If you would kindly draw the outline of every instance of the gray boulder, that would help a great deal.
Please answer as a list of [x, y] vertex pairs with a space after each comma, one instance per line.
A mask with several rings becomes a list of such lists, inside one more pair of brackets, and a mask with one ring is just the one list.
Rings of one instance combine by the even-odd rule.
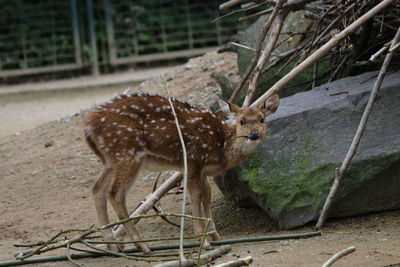
[[[256, 152], [237, 167], [216, 178], [216, 182], [226, 197], [231, 199], [241, 206], [257, 204], [274, 219], [283, 230], [300, 226], [317, 219], [334, 179], [334, 169], [340, 166], [348, 150], [369, 97], [377, 73], [366, 73], [358, 76], [346, 78], [319, 87], [314, 90], [297, 94], [283, 99], [277, 112], [268, 119], [269, 134], [258, 147]], [[400, 71], [386, 76], [356, 154], [349, 167], [329, 213], [329, 217], [349, 216], [400, 208]]]

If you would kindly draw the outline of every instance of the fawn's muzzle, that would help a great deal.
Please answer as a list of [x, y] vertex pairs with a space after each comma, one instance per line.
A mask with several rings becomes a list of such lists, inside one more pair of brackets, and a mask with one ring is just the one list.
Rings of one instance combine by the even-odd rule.
[[250, 132], [249, 139], [252, 140], [256, 140], [260, 138], [260, 134], [259, 131], [255, 130], [253, 130]]

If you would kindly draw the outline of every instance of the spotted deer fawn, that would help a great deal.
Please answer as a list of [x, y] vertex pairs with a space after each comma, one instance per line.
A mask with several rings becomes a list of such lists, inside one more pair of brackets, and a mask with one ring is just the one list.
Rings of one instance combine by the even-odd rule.
[[[129, 218], [124, 196], [133, 184], [140, 169], [144, 169], [152, 171], [169, 170], [173, 169], [182, 171], [183, 165], [183, 153], [174, 118], [168, 99], [163, 96], [140, 93], [127, 95], [121, 95], [108, 102], [97, 107], [88, 114], [85, 124], [85, 134], [88, 145], [99, 158], [105, 167], [96, 180], [92, 190], [98, 218], [101, 225], [108, 224], [107, 200], [109, 200], [119, 219]], [[171, 99], [180, 125], [187, 152], [188, 172], [188, 188], [192, 205], [192, 215], [198, 217], [206, 217], [212, 219], [210, 204], [211, 192], [207, 177], [217, 175], [224, 171], [233, 167], [255, 150], [257, 144], [265, 137], [266, 131], [265, 117], [275, 112], [279, 104], [279, 99], [278, 95], [273, 95], [260, 106], [240, 108], [234, 104], [220, 101], [220, 108], [228, 120], [223, 120], [207, 109], [199, 108], [176, 99]], [[129, 221], [123, 224], [125, 229], [133, 241], [141, 239], [133, 222]], [[215, 240], [219, 238], [213, 220], [210, 224], [210, 239]], [[203, 225], [201, 221], [193, 220], [195, 234], [201, 234], [203, 230]], [[151, 252], [147, 244], [143, 243], [134, 243], [145, 253]], [[108, 228], [105, 232], [105, 240], [113, 240], [112, 230]], [[109, 249], [116, 250], [121, 248], [116, 245], [109, 245]], [[207, 240], [204, 247], [211, 248]]]

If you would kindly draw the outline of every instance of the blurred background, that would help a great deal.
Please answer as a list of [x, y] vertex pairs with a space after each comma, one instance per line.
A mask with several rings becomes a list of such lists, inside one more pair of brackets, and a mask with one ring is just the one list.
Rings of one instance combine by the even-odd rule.
[[230, 40], [237, 32], [239, 28], [244, 28], [247, 23], [237, 23], [238, 16], [233, 14], [221, 20], [216, 18], [222, 15], [217, 8], [224, 1], [212, 0], [203, 1], [181, 0], [148, 0], [144, 1], [120, 0], [34, 0], [20, 0], [12, 1], [0, 0], [0, 136], [4, 136], [19, 130], [27, 129], [47, 121], [76, 113], [82, 108], [87, 108], [110, 97], [127, 87], [164, 72], [172, 66], [184, 63], [188, 58], [200, 55], [212, 50]]

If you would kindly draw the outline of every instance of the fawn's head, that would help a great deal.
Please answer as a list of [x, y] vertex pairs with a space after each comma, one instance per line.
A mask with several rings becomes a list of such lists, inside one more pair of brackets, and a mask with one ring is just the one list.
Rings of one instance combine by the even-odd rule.
[[236, 126], [235, 138], [243, 138], [247, 141], [260, 141], [265, 137], [266, 133], [266, 127], [265, 118], [269, 115], [273, 113], [277, 110], [279, 103], [279, 96], [275, 94], [270, 97], [263, 103], [259, 106], [249, 107], [245, 107], [241, 108], [236, 105], [232, 103], [221, 101], [219, 103], [222, 111], [232, 124]]

